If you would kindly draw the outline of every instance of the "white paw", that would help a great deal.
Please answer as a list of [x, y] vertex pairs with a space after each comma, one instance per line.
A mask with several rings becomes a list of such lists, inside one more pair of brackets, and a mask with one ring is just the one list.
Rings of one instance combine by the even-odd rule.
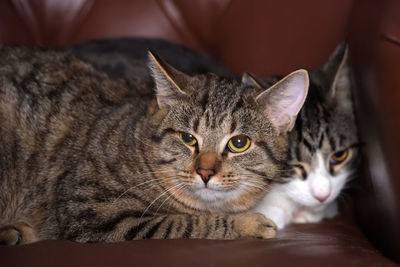
[[283, 229], [286, 225], [290, 223], [290, 217], [288, 214], [287, 215], [283, 209], [276, 207], [268, 207], [268, 209], [262, 211], [258, 211], [260, 212], [275, 223], [276, 224], [278, 229]]

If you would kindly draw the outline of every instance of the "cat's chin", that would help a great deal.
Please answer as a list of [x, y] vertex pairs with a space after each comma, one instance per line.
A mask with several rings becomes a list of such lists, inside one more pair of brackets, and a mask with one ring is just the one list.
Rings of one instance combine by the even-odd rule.
[[206, 187], [203, 187], [205, 188], [197, 189], [194, 193], [195, 195], [204, 201], [209, 202], [217, 202], [222, 200], [226, 198], [227, 194], [227, 192], [221, 191], [219, 190]]

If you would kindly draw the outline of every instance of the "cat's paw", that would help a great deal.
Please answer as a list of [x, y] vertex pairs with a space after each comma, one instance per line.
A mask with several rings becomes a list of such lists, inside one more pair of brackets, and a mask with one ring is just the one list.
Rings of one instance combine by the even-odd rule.
[[291, 219], [291, 216], [283, 209], [278, 207], [272, 206], [271, 206], [267, 209], [261, 212], [263, 214], [268, 218], [272, 220], [276, 225], [278, 229], [283, 229], [286, 225], [290, 223]]
[[0, 227], [0, 245], [8, 245], [8, 246], [25, 244], [30, 243], [31, 243], [38, 240], [34, 232], [33, 228], [24, 223], [18, 223], [14, 225], [5, 225], [7, 226]]
[[323, 211], [319, 212], [314, 212], [305, 210], [301, 210], [294, 213], [292, 221], [295, 223], [315, 223], [320, 222], [323, 218], [324, 214]]
[[235, 220], [234, 225], [234, 229], [239, 238], [257, 238], [266, 239], [275, 237], [276, 233], [277, 227], [273, 221], [267, 218], [263, 215], [259, 213], [243, 213], [241, 214], [237, 214]]
[[22, 239], [22, 236], [20, 231], [14, 227], [12, 226], [5, 226], [0, 228], [0, 245], [5, 245], [10, 246], [15, 245], [19, 245]]

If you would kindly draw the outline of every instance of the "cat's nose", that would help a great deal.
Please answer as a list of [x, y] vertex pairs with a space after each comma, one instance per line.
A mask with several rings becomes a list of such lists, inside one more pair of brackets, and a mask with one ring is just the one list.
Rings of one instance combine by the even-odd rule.
[[328, 198], [330, 194], [317, 194], [319, 195], [314, 195], [314, 199], [315, 198], [321, 203], [322, 203]]
[[215, 175], [216, 171], [214, 169], [210, 169], [198, 168], [196, 171], [200, 176], [204, 183], [205, 184], [207, 184], [209, 180], [210, 180], [213, 175]]

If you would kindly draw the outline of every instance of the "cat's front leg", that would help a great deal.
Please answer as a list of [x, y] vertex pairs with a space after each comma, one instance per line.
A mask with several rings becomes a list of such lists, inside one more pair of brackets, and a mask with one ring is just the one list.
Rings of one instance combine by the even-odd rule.
[[276, 224], [278, 229], [282, 229], [292, 221], [292, 213], [296, 207], [293, 202], [292, 202], [282, 194], [279, 191], [278, 186], [274, 187], [260, 202], [252, 211], [258, 212], [264, 215], [271, 220]]
[[15, 224], [9, 225], [7, 225], [0, 227], [0, 245], [19, 245], [31, 243], [40, 240], [37, 236], [36, 231], [31, 226], [26, 223], [22, 222], [20, 222]]
[[275, 236], [276, 228], [274, 223], [263, 215], [258, 213], [241, 213], [243, 214], [225, 215], [212, 215], [208, 214], [202, 215], [167, 215], [149, 219], [146, 220], [145, 226], [142, 226], [142, 223], [130, 227], [125, 236], [125, 240], [136, 239], [145, 239], [143, 238], [160, 239], [193, 238], [197, 239], [201, 238], [210, 239], [227, 239], [227, 240], [243, 238], [271, 238]]
[[110, 229], [107, 233], [94, 232], [90, 233], [93, 229], [70, 229], [75, 232], [78, 230], [83, 235], [77, 236], [72, 240], [83, 242], [98, 242], [102, 241], [109, 242], [144, 239], [167, 239], [188, 238], [201, 239], [199, 238], [210, 239], [223, 239], [228, 240], [244, 238], [261, 238], [265, 239], [274, 237], [276, 232], [276, 227], [274, 223], [263, 215], [258, 213], [243, 213], [229, 215], [223, 214], [219, 215], [203, 214], [205, 215], [180, 214], [138, 218], [134, 217], [128, 217], [120, 221], [115, 225], [107, 224]]

